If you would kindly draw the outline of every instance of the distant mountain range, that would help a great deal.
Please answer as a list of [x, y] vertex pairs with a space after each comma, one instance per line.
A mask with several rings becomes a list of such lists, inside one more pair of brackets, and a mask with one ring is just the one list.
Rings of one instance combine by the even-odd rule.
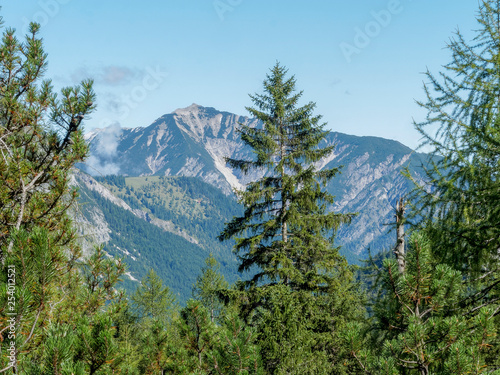
[[[127, 244], [126, 237], [137, 237], [133, 226], [125, 227], [118, 223], [110, 224], [110, 213], [102, 212], [103, 201], [123, 212], [123, 216], [130, 216], [180, 241], [177, 246], [185, 247], [184, 253], [193, 252], [183, 260], [199, 266], [212, 249], [223, 265], [223, 271], [231, 280], [236, 278], [236, 261], [230, 250], [230, 244], [220, 244], [214, 240], [218, 233], [212, 233], [215, 227], [202, 228], [204, 221], [212, 221], [218, 229], [239, 211], [231, 189], [241, 189], [251, 180], [261, 177], [263, 172], [244, 175], [226, 166], [224, 157], [252, 159], [252, 151], [241, 142], [237, 129], [240, 123], [260, 127], [258, 120], [194, 104], [161, 117], [149, 126], [130, 129], [112, 127], [92, 131], [86, 135], [91, 147], [91, 153], [86, 163], [78, 166], [83, 171], [94, 176], [115, 175], [128, 177], [120, 180], [116, 178], [96, 179], [82, 173], [75, 173], [75, 184], [80, 185], [87, 208], [81, 214], [79, 219], [88, 234], [94, 229], [96, 241], [108, 244], [108, 250], [115, 253], [117, 245], [123, 254], [134, 254], [133, 246]], [[317, 165], [318, 169], [342, 166], [341, 173], [326, 187], [337, 199], [331, 210], [343, 212], [359, 212], [351, 225], [341, 228], [337, 237], [337, 244], [342, 245], [344, 254], [352, 261], [365, 256], [369, 247], [373, 253], [393, 247], [395, 234], [388, 232], [394, 216], [393, 208], [397, 199], [410, 191], [412, 185], [400, 173], [407, 166], [417, 181], [422, 178], [421, 166], [429, 156], [415, 152], [398, 142], [376, 137], [359, 137], [331, 131], [320, 146], [336, 145], [334, 153]], [[183, 210], [172, 208], [175, 196], [184, 205]], [[140, 271], [131, 271], [131, 277], [140, 278], [146, 268], [145, 264]], [[208, 201], [217, 201], [218, 207], [203, 207], [203, 215], [200, 210]], [[210, 190], [211, 198], [204, 197], [202, 193]], [[178, 267], [187, 267], [178, 258]], [[191, 177], [180, 181], [174, 176]], [[167, 252], [172, 250], [158, 248], [158, 252]], [[155, 261], [145, 262], [155, 267]], [[117, 236], [122, 236], [118, 246]], [[185, 287], [179, 294], [187, 293]]]

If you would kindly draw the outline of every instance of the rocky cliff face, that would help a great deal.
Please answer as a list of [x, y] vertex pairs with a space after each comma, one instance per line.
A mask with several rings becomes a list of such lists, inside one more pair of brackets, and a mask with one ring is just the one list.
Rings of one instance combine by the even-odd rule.
[[[241, 182], [225, 164], [224, 157], [229, 156], [233, 157], [242, 153], [243, 146], [236, 131], [239, 122], [256, 126], [258, 121], [226, 112], [220, 112], [212, 108], [205, 108], [194, 104], [189, 107], [177, 110], [159, 118], [152, 124], [145, 128], [123, 129], [118, 130], [110, 128], [95, 131], [86, 136], [91, 144], [92, 154], [88, 163], [82, 168], [90, 174], [100, 173], [107, 174], [111, 168], [113, 173], [131, 176], [163, 175], [167, 176], [178, 175], [199, 178], [221, 189], [227, 194], [231, 194], [233, 187], [242, 187]], [[110, 143], [115, 147], [109, 151]]]
[[326, 139], [326, 144], [337, 144], [336, 153], [331, 156], [331, 161], [325, 162], [325, 167], [342, 166], [340, 175], [333, 179], [327, 188], [336, 198], [336, 202], [332, 208], [334, 211], [358, 213], [351, 224], [340, 229], [338, 235], [339, 242], [344, 245], [345, 249], [358, 255], [365, 255], [369, 247], [373, 253], [392, 248], [395, 242], [395, 234], [391, 232], [394, 221], [394, 210], [396, 201], [410, 192], [413, 186], [411, 182], [401, 174], [403, 170], [408, 169], [417, 182], [423, 180], [423, 172], [420, 166], [427, 161], [427, 155], [416, 153], [399, 142], [375, 137], [356, 137], [332, 132]]
[[[92, 174], [118, 174], [132, 176], [148, 176], [152, 175], [171, 176], [189, 176], [196, 177], [220, 189], [227, 195], [231, 195], [233, 188], [242, 189], [248, 181], [261, 177], [258, 172], [244, 176], [226, 166], [224, 158], [252, 158], [252, 151], [241, 142], [237, 129], [240, 123], [259, 127], [257, 120], [193, 104], [188, 107], [163, 116], [147, 127], [130, 129], [109, 128], [95, 131], [86, 136], [91, 145], [91, 158], [81, 168]], [[403, 168], [408, 167], [415, 178], [420, 179], [419, 165], [424, 162], [425, 155], [418, 154], [398, 142], [374, 137], [358, 137], [332, 132], [326, 138], [323, 145], [336, 145], [334, 153], [317, 165], [318, 169], [342, 166], [341, 173], [326, 187], [337, 198], [332, 210], [344, 212], [359, 212], [350, 227], [341, 228], [337, 241], [348, 251], [362, 256], [370, 245], [373, 253], [392, 246], [393, 240], [386, 224], [393, 223], [393, 208], [397, 199], [407, 194], [411, 187], [409, 183], [400, 173]]]

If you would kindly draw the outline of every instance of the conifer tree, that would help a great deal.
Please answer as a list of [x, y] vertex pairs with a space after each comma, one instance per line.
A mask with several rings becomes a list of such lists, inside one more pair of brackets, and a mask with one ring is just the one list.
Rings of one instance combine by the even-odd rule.
[[255, 343], [256, 329], [249, 326], [238, 316], [238, 311], [234, 307], [230, 307], [224, 311], [222, 326], [219, 332], [219, 340], [216, 341], [211, 360], [214, 373], [224, 375], [238, 374], [259, 375], [264, 373], [260, 358], [258, 346]]
[[[333, 152], [333, 146], [320, 147], [327, 133], [320, 122], [321, 116], [313, 116], [314, 102], [298, 107], [302, 92], [295, 92], [295, 77], [286, 78], [287, 70], [277, 62], [264, 82], [264, 94], [250, 95], [255, 107], [247, 108], [250, 113], [262, 122], [262, 127], [250, 127], [242, 124], [239, 130], [243, 142], [252, 148], [255, 156], [254, 160], [226, 159], [230, 166], [243, 172], [264, 171], [263, 177], [248, 184], [245, 189], [236, 192], [245, 209], [243, 217], [235, 217], [218, 237], [222, 240], [236, 238], [235, 250], [240, 260], [239, 271], [251, 271], [255, 276], [240, 283], [240, 293], [232, 293], [243, 315], [258, 330], [258, 340], [266, 371], [270, 373], [320, 373], [333, 371], [341, 360], [336, 334], [344, 322], [339, 314], [356, 318], [360, 302], [355, 295], [352, 273], [333, 242], [338, 226], [350, 221], [353, 215], [331, 212], [328, 208], [333, 202], [333, 198], [325, 189], [326, 184], [339, 172], [338, 168], [318, 170], [315, 164]], [[314, 366], [306, 366], [314, 359]]]
[[75, 301], [80, 305], [74, 307], [80, 309], [82, 314], [92, 316], [108, 302], [123, 297], [123, 292], [118, 292], [115, 288], [117, 283], [121, 280], [121, 276], [126, 272], [126, 265], [119, 259], [108, 258], [106, 253], [102, 245], [96, 247], [93, 254], [85, 261], [81, 261], [81, 270], [80, 274], [83, 278], [83, 282], [79, 290], [81, 299]]
[[333, 203], [333, 197], [321, 188], [339, 172], [338, 168], [317, 170], [314, 164], [333, 152], [333, 146], [321, 148], [319, 144], [326, 137], [325, 124], [318, 124], [322, 116], [313, 116], [314, 102], [298, 107], [302, 92], [295, 92], [295, 77], [286, 78], [287, 70], [277, 62], [264, 82], [264, 94], [249, 95], [257, 108], [246, 108], [253, 116], [262, 121], [262, 128], [242, 125], [239, 130], [242, 141], [253, 149], [255, 160], [245, 160], [227, 159], [228, 165], [245, 173], [256, 170], [266, 170], [266, 176], [248, 184], [245, 190], [236, 192], [245, 209], [244, 216], [235, 218], [227, 224], [220, 236], [221, 240], [236, 238], [235, 249], [241, 261], [239, 271], [246, 271], [258, 266], [255, 276], [246, 285], [251, 286], [261, 282], [267, 284], [285, 283], [295, 290], [307, 290], [316, 291], [325, 290], [332, 275], [329, 271], [339, 264], [338, 249], [333, 247], [331, 242], [339, 225], [349, 222], [352, 215], [327, 212], [327, 205]]
[[135, 375], [140, 373], [138, 368], [141, 361], [148, 355], [144, 355], [144, 351], [149, 351], [150, 347], [143, 344], [143, 335], [144, 331], [143, 326], [139, 323], [137, 318], [133, 313], [130, 305], [126, 302], [117, 311], [114, 317], [114, 323], [116, 327], [115, 341], [119, 349], [118, 355], [115, 361], [117, 373], [125, 375]]
[[498, 207], [500, 162], [500, 0], [482, 0], [478, 15], [479, 29], [471, 45], [467, 43], [459, 31], [447, 46], [453, 58], [438, 78], [429, 72], [425, 73], [430, 82], [424, 86], [427, 101], [418, 103], [428, 112], [426, 121], [415, 125], [423, 137], [422, 146], [429, 146], [439, 158], [431, 160], [431, 168], [427, 169], [430, 186], [422, 186], [416, 191], [419, 204], [424, 205], [420, 211], [426, 213], [424, 224], [428, 233], [444, 261], [457, 266], [477, 269], [491, 264], [498, 266], [498, 250], [500, 246], [500, 212]]
[[460, 303], [465, 287], [461, 273], [444, 264], [437, 264], [432, 255], [431, 243], [422, 233], [414, 233], [410, 239], [410, 250], [407, 255], [405, 272], [401, 273], [396, 259], [385, 259], [379, 291], [379, 296], [374, 306], [373, 322], [369, 328], [370, 336], [363, 332], [359, 324], [350, 324], [343, 334], [346, 344], [363, 372], [367, 374], [450, 374], [483, 374], [494, 373], [495, 368], [488, 367], [487, 363], [498, 330], [493, 319], [494, 308], [483, 306], [476, 315], [464, 315]]
[[175, 297], [168, 287], [164, 286], [162, 281], [152, 268], [145, 277], [141, 280], [141, 284], [136, 290], [131, 299], [138, 314], [139, 318], [143, 320], [148, 319], [160, 321], [166, 324], [172, 311], [174, 310], [176, 303]]
[[219, 297], [219, 293], [224, 290], [228, 289], [229, 285], [225, 280], [224, 276], [220, 272], [220, 266], [211, 252], [205, 261], [205, 267], [202, 268], [202, 273], [197, 278], [193, 288], [192, 294], [194, 299], [198, 300], [207, 308], [210, 313], [211, 321], [214, 322], [219, 316], [223, 307], [223, 304]]
[[[134, 348], [139, 357], [137, 369], [140, 374], [152, 374], [163, 373], [171, 359], [169, 357], [170, 346], [172, 343], [174, 334], [172, 325], [172, 321], [177, 305], [175, 296], [163, 283], [156, 273], [151, 269], [145, 277], [141, 280], [141, 284], [134, 293], [131, 298], [132, 304], [132, 310], [136, 315], [136, 320], [130, 324], [125, 324], [124, 328], [134, 331], [129, 340], [135, 340], [139, 345]], [[176, 345], [181, 345], [178, 341]]]
[[186, 307], [181, 310], [178, 324], [178, 328], [180, 343], [174, 356], [174, 369], [179, 373], [195, 373], [204, 374], [210, 371], [214, 347], [219, 339], [218, 333], [219, 329], [211, 320], [209, 312], [199, 301], [189, 300]]
[[[434, 255], [440, 263], [444, 263], [461, 272], [466, 280], [467, 288], [462, 298], [461, 305], [464, 315], [479, 315], [482, 307], [488, 305], [494, 308], [496, 325], [500, 324], [500, 263], [499, 259], [500, 239], [500, 143], [500, 0], [481, 0], [477, 19], [479, 26], [473, 41], [468, 43], [459, 31], [448, 45], [452, 60], [437, 77], [427, 71], [429, 83], [425, 85], [426, 100], [419, 103], [428, 113], [426, 121], [415, 125], [423, 137], [423, 145], [431, 148], [435, 157], [427, 171], [427, 183], [415, 189], [413, 199], [415, 217], [421, 217], [420, 227], [424, 230], [431, 241]], [[493, 345], [497, 359], [500, 355], [500, 341]], [[496, 359], [490, 363], [500, 366]]]
[[138, 368], [141, 374], [162, 374], [171, 360], [168, 355], [167, 349], [170, 342], [170, 336], [168, 331], [161, 321], [156, 320], [152, 322], [143, 336], [140, 343], [141, 345], [141, 350], [142, 358], [139, 364]]
[[[83, 120], [93, 111], [95, 99], [91, 81], [84, 81], [79, 86], [62, 89], [60, 96], [56, 95], [49, 81], [41, 81], [47, 66], [47, 56], [44, 52], [41, 38], [38, 37], [39, 25], [32, 24], [24, 42], [17, 40], [14, 29], [6, 29], [0, 43], [0, 172], [2, 182], [0, 190], [0, 351], [4, 354], [11, 341], [6, 334], [11, 317], [14, 321], [12, 326], [16, 336], [12, 362], [2, 355], [0, 359], [0, 372], [36, 374], [71, 374], [94, 373], [110, 367], [115, 355], [111, 319], [113, 303], [104, 309], [106, 303], [119, 297], [114, 288], [125, 268], [119, 262], [105, 262], [102, 250], [87, 262], [78, 262], [80, 251], [68, 211], [78, 195], [75, 190], [70, 188], [71, 169], [86, 156], [88, 148], [82, 134]], [[7, 286], [13, 281], [11, 270], [15, 270], [15, 290], [10, 291]], [[11, 310], [7, 309], [12, 298]]]
[[91, 321], [88, 317], [84, 317], [78, 322], [77, 329], [77, 336], [78, 338], [75, 351], [75, 360], [84, 363], [89, 375], [103, 373], [105, 369], [110, 369], [117, 354], [118, 349], [114, 340], [115, 328], [112, 323], [110, 316], [104, 313], [99, 313], [94, 316]]
[[13, 29], [8, 29], [4, 32], [0, 48], [0, 173], [4, 182], [0, 190], [0, 257], [4, 265], [6, 253], [12, 252], [13, 243], [10, 235], [16, 230], [23, 228], [30, 229], [36, 226], [43, 227], [57, 235], [57, 243], [65, 245], [69, 244], [74, 237], [74, 231], [70, 226], [70, 219], [65, 213], [76, 197], [76, 192], [68, 193], [69, 173], [74, 164], [83, 160], [88, 148], [83, 138], [81, 123], [85, 116], [89, 115], [94, 108], [95, 95], [92, 89], [92, 81], [84, 81], [80, 86], [63, 89], [59, 98], [54, 93], [50, 81], [40, 81], [47, 66], [47, 55], [43, 52], [42, 40], [38, 37], [39, 25], [31, 24], [29, 33], [23, 43], [19, 42]]
[[[121, 261], [109, 260], [101, 247], [88, 259], [81, 259], [80, 250], [68, 211], [77, 197], [76, 190], [70, 187], [71, 170], [77, 162], [83, 161], [88, 150], [82, 131], [83, 120], [93, 111], [95, 99], [91, 81], [84, 81], [77, 87], [64, 88], [59, 96], [53, 91], [50, 81], [41, 81], [47, 66], [47, 56], [43, 50], [42, 40], [38, 37], [39, 25], [32, 24], [24, 42], [19, 41], [11, 28], [4, 31], [0, 46], [0, 193], [0, 351], [0, 372], [30, 374], [93, 374], [116, 373], [131, 365], [126, 373], [137, 373], [138, 355], [132, 360], [123, 361], [124, 355], [133, 350], [130, 344], [123, 352], [117, 345], [120, 325], [114, 325], [120, 318], [118, 312], [125, 307], [122, 293], [116, 291], [116, 285], [125, 269]], [[4, 355], [12, 344], [13, 349], [11, 359]], [[155, 309], [144, 313], [156, 314]], [[152, 352], [144, 350], [144, 357]], [[142, 337], [135, 335], [138, 343]]]

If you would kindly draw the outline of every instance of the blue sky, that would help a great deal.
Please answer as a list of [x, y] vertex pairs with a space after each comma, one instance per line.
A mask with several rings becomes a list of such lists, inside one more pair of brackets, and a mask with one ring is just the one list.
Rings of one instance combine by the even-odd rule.
[[313, 101], [317, 103], [316, 114], [321, 114], [329, 129], [355, 135], [371, 135], [395, 139], [411, 147], [418, 146], [419, 136], [413, 128], [412, 119], [421, 120], [426, 115], [414, 102], [423, 98], [424, 71], [439, 72], [442, 66], [450, 61], [450, 53], [444, 48], [457, 27], [469, 38], [476, 27], [477, 0], [220, 0], [106, 0], [33, 0], [11, 1], [0, 0], [5, 26], [14, 27], [23, 35], [30, 20], [42, 23], [42, 33], [49, 58], [49, 68], [46, 75], [58, 87], [74, 85], [84, 78], [94, 78], [99, 107], [86, 124], [86, 130], [118, 123], [124, 127], [146, 126], [162, 115], [194, 103], [244, 115], [248, 114], [244, 107], [253, 105], [247, 94], [261, 92], [266, 72], [278, 61], [289, 68], [290, 73], [295, 75], [298, 89], [304, 90], [303, 103]]

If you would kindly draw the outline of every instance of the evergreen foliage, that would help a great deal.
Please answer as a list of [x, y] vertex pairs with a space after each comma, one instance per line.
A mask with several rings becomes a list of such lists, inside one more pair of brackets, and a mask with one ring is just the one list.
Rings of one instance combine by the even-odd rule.
[[205, 267], [202, 268], [201, 273], [197, 278], [192, 290], [193, 298], [201, 302], [205, 308], [207, 308], [210, 314], [210, 318], [212, 322], [218, 319], [221, 314], [223, 307], [223, 305], [219, 297], [221, 292], [229, 288], [229, 284], [225, 281], [224, 276], [220, 274], [220, 267], [218, 263], [211, 253], [205, 261]]
[[164, 286], [161, 280], [153, 270], [150, 270], [141, 282], [141, 285], [136, 290], [131, 299], [137, 312], [139, 319], [149, 318], [153, 320], [163, 321], [165, 323], [164, 319], [172, 314], [175, 309], [176, 301], [175, 297], [172, 293], [169, 288]]
[[[339, 361], [336, 332], [344, 322], [336, 319], [338, 305], [349, 305], [350, 318], [356, 319], [359, 303], [354, 292], [352, 273], [332, 242], [336, 231], [341, 224], [349, 222], [353, 215], [328, 212], [326, 206], [333, 203], [333, 196], [324, 190], [325, 185], [339, 172], [338, 168], [317, 170], [314, 164], [333, 152], [333, 147], [319, 148], [319, 144], [325, 137], [324, 125], [319, 124], [321, 116], [313, 116], [314, 102], [298, 108], [302, 92], [295, 93], [295, 77], [286, 78], [287, 70], [277, 62], [264, 82], [264, 93], [250, 96], [257, 108], [247, 108], [252, 115], [262, 121], [263, 128], [253, 128], [242, 124], [240, 130], [242, 140], [254, 150], [255, 160], [226, 159], [229, 165], [245, 173], [257, 169], [264, 169], [265, 176], [248, 184], [245, 190], [236, 192], [245, 209], [244, 215], [229, 222], [220, 236], [221, 240], [236, 238], [235, 248], [240, 260], [240, 271], [252, 270], [256, 274], [253, 278], [240, 283], [241, 293], [227, 293], [235, 299], [239, 299], [241, 314], [257, 328], [258, 340], [265, 370], [270, 374], [293, 373], [331, 373]], [[343, 283], [352, 285], [350, 287], [338, 288]]]
[[488, 373], [487, 360], [497, 330], [493, 318], [493, 309], [484, 306], [474, 315], [464, 315], [459, 303], [465, 289], [461, 273], [444, 264], [439, 264], [433, 259], [430, 241], [422, 233], [415, 233], [410, 240], [411, 245], [406, 261], [407, 266], [404, 272], [399, 272], [396, 259], [385, 259], [384, 263], [378, 297], [375, 302], [373, 321], [370, 326], [371, 334], [364, 339], [371, 339], [371, 342], [362, 342], [363, 333], [359, 325], [353, 323], [344, 334], [345, 341], [361, 367], [368, 373], [375, 374], [383, 373], [396, 374], [477, 374]]
[[186, 307], [181, 310], [179, 324], [179, 332], [180, 338], [183, 342], [183, 346], [178, 354], [179, 359], [184, 359], [180, 362], [182, 365], [182, 373], [207, 373], [211, 365], [212, 350], [216, 344], [218, 327], [211, 321], [209, 312], [199, 301], [189, 300]]
[[[87, 147], [82, 134], [82, 120], [92, 112], [95, 98], [91, 81], [85, 81], [79, 86], [63, 89], [60, 97], [55, 94], [49, 81], [41, 80], [47, 65], [47, 57], [43, 50], [42, 40], [38, 37], [39, 25], [33, 23], [23, 43], [18, 40], [13, 29], [5, 29], [0, 46], [0, 173], [3, 182], [0, 187], [0, 352], [0, 371], [18, 373], [79, 373], [96, 370], [95, 366], [76, 356], [80, 336], [76, 333], [81, 326], [78, 322], [84, 319], [90, 324], [98, 324], [102, 319], [95, 313], [107, 302], [120, 297], [108, 288], [106, 293], [89, 297], [85, 292], [87, 285], [77, 263], [80, 253], [68, 212], [76, 197], [76, 192], [69, 188], [70, 172], [75, 163], [85, 159]], [[107, 362], [112, 354], [103, 348], [94, 347], [94, 353]], [[107, 275], [117, 279], [123, 270], [113, 264], [107, 271]], [[102, 270], [96, 270], [93, 264], [88, 264], [88, 269], [103, 276]], [[11, 348], [11, 358], [4, 355]], [[89, 309], [89, 300], [95, 308]]]
[[[229, 164], [245, 173], [255, 169], [264, 169], [264, 176], [237, 193], [245, 212], [228, 222], [219, 239], [235, 239], [241, 271], [252, 271], [249, 279], [228, 285], [212, 252], [202, 264], [206, 252], [199, 248], [182, 275], [174, 272], [184, 254], [178, 248], [193, 245], [161, 230], [145, 229], [143, 221], [89, 191], [86, 198], [96, 200], [116, 229], [135, 226], [144, 237], [132, 244], [155, 263], [185, 291], [192, 281], [192, 299], [180, 309], [173, 294], [151, 267], [131, 265], [145, 273], [141, 284], [130, 298], [117, 288], [126, 270], [123, 260], [110, 257], [105, 247], [97, 247], [89, 257], [83, 259], [68, 212], [77, 194], [69, 186], [71, 168], [86, 157], [87, 147], [82, 137], [81, 122], [93, 109], [94, 94], [90, 80], [74, 88], [63, 89], [61, 100], [53, 93], [49, 82], [39, 81], [47, 63], [36, 23], [22, 44], [8, 28], [0, 44], [0, 232], [0, 372], [31, 375], [190, 374], [374, 374], [410, 375], [500, 374], [500, 305], [498, 183], [499, 168], [500, 26], [500, 0], [482, 0], [478, 19], [481, 27], [471, 47], [459, 33], [449, 46], [454, 57], [440, 81], [428, 72], [427, 102], [420, 104], [430, 112], [427, 121], [417, 126], [438, 157], [431, 160], [427, 186], [417, 186], [411, 200], [417, 225], [404, 248], [404, 210], [398, 212], [398, 259], [385, 252], [371, 259], [372, 267], [356, 274], [373, 290], [365, 310], [354, 272], [333, 244], [338, 227], [353, 218], [326, 210], [334, 199], [324, 188], [340, 170], [336, 168], [317, 171], [316, 163], [334, 150], [319, 147], [325, 133], [312, 103], [297, 107], [302, 94], [295, 91], [295, 79], [278, 63], [264, 81], [264, 94], [251, 95], [255, 107], [248, 110], [264, 124], [261, 128], [240, 127], [241, 139], [254, 150], [255, 160], [228, 160]], [[193, 179], [108, 177], [105, 182], [119, 192], [129, 191], [130, 204], [144, 209], [147, 199], [155, 200], [147, 209], [167, 221], [178, 213], [197, 225], [212, 214], [221, 196]], [[216, 212], [219, 218], [231, 215], [235, 210], [232, 204]], [[437, 134], [429, 135], [426, 126], [438, 124]], [[115, 250], [124, 241], [114, 232]], [[210, 223], [205, 225], [212, 230], [218, 225]]]
[[83, 138], [81, 121], [93, 111], [95, 97], [91, 81], [84, 81], [80, 86], [63, 89], [59, 98], [53, 91], [50, 81], [40, 81], [47, 66], [47, 57], [43, 50], [42, 41], [38, 36], [39, 25], [31, 24], [29, 33], [23, 43], [18, 40], [13, 29], [5, 29], [0, 46], [0, 148], [1, 152], [0, 169], [3, 183], [0, 192], [0, 259], [4, 265], [6, 254], [12, 252], [13, 241], [11, 237], [14, 232], [23, 228], [30, 230], [35, 227], [42, 227], [54, 233], [55, 244], [69, 244], [75, 235], [70, 228], [70, 219], [65, 213], [77, 195], [73, 192], [68, 193], [69, 171], [75, 163], [84, 159], [88, 148]]
[[[413, 196], [416, 217], [423, 217], [418, 226], [425, 232], [432, 244], [433, 255], [437, 260], [462, 273], [466, 287], [460, 301], [464, 316], [480, 316], [485, 305], [493, 309], [495, 325], [500, 326], [500, 264], [499, 260], [500, 238], [499, 184], [500, 164], [500, 0], [481, 0], [477, 19], [479, 27], [474, 38], [469, 44], [459, 31], [448, 45], [452, 60], [437, 77], [427, 71], [429, 83], [425, 85], [426, 101], [418, 103], [428, 111], [427, 120], [415, 125], [424, 138], [423, 145], [430, 147], [439, 158], [427, 169], [428, 183], [416, 187]], [[488, 364], [496, 368], [500, 367], [498, 360], [500, 347], [497, 340], [494, 345], [495, 352]]]
[[137, 367], [141, 374], [155, 374], [162, 373], [167, 367], [171, 361], [168, 355], [168, 346], [170, 343], [170, 335], [166, 326], [157, 320], [153, 320], [145, 335], [141, 339], [140, 343], [142, 346], [140, 351], [142, 355], [138, 366]]
[[256, 336], [256, 332], [255, 328], [248, 326], [244, 322], [238, 315], [238, 310], [233, 307], [226, 310], [224, 316], [224, 320], [219, 334], [221, 338], [213, 351], [213, 367], [216, 374], [238, 374], [259, 375], [265, 373], [262, 366], [259, 351], [259, 347], [254, 343]]
[[240, 131], [243, 142], [253, 148], [256, 160], [244, 160], [226, 159], [229, 165], [246, 173], [250, 170], [263, 169], [267, 172], [265, 177], [248, 184], [245, 190], [236, 192], [245, 209], [244, 215], [229, 222], [220, 236], [221, 241], [236, 237], [235, 249], [241, 262], [239, 269], [243, 271], [258, 267], [258, 271], [248, 285], [256, 284], [260, 281], [272, 284], [284, 282], [295, 289], [324, 290], [329, 281], [329, 270], [339, 262], [338, 250], [325, 237], [333, 234], [340, 224], [349, 222], [351, 216], [326, 211], [326, 204], [333, 203], [333, 197], [321, 188], [339, 172], [337, 168], [318, 171], [313, 164], [333, 152], [333, 147], [318, 148], [318, 144], [325, 136], [324, 125], [318, 125], [321, 117], [312, 115], [315, 106], [312, 102], [302, 107], [296, 108], [302, 92], [295, 93], [295, 77], [286, 78], [286, 69], [277, 63], [264, 82], [265, 94], [250, 96], [257, 108], [247, 108], [251, 114], [263, 122], [263, 129], [242, 125]]
[[[459, 31], [447, 46], [452, 55], [452, 62], [447, 65], [439, 78], [427, 72], [429, 83], [424, 86], [428, 101], [418, 103], [428, 111], [427, 121], [415, 125], [424, 138], [423, 146], [430, 146], [439, 161], [432, 161], [432, 167], [427, 169], [429, 185], [421, 186], [416, 191], [416, 197], [426, 220], [422, 223], [444, 261], [469, 270], [479, 271], [482, 266], [497, 267], [500, 232], [499, 220], [500, 214], [497, 203], [499, 198], [500, 148], [499, 112], [500, 82], [500, 29], [498, 21], [500, 14], [500, 2], [496, 0], [481, 1], [478, 20], [480, 27], [471, 45], [466, 42]], [[438, 128], [434, 134], [431, 127]]]

